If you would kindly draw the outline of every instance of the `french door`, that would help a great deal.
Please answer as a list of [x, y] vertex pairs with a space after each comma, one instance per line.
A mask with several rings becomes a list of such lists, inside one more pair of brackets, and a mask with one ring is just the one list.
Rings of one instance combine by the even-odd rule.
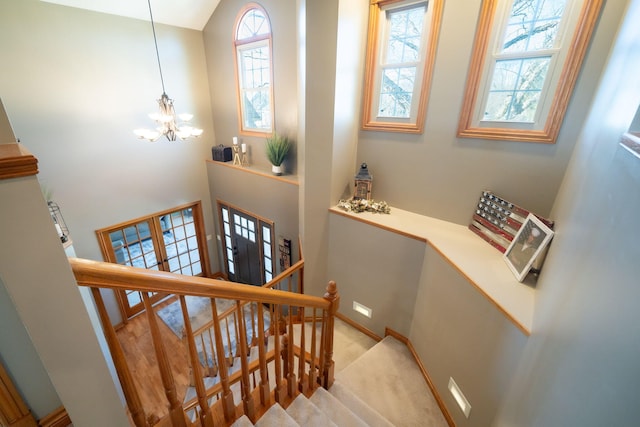
[[[181, 206], [96, 231], [103, 255], [106, 261], [134, 267], [172, 272], [179, 274], [208, 277], [210, 272], [202, 212], [200, 201], [190, 204]], [[141, 293], [134, 290], [126, 290], [117, 292], [123, 319], [128, 319], [144, 310]], [[150, 298], [152, 303], [159, 301], [167, 295], [154, 293]]]
[[274, 276], [275, 266], [273, 261], [275, 252], [273, 230], [273, 222], [218, 200], [218, 207], [221, 232], [223, 236], [223, 249], [225, 269], [229, 280], [236, 282], [260, 286], [272, 280]]

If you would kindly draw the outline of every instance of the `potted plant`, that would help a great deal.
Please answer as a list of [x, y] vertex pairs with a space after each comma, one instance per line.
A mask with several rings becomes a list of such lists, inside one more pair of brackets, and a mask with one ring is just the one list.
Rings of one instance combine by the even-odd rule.
[[272, 165], [272, 172], [276, 175], [282, 175], [282, 164], [292, 145], [288, 138], [274, 133], [273, 136], [266, 138], [266, 153], [268, 158]]

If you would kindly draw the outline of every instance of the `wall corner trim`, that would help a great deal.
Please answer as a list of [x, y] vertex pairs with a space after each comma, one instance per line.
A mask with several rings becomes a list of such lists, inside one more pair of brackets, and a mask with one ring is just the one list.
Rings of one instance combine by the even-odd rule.
[[7, 179], [26, 176], [36, 175], [38, 172], [38, 161], [28, 150], [18, 143], [8, 143], [4, 144], [0, 143], [0, 179]]

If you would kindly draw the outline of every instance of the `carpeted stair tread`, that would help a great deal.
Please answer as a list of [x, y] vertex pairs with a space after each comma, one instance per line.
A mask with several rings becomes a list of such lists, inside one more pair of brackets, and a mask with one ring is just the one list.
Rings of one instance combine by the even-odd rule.
[[232, 427], [251, 427], [255, 425], [251, 422], [251, 421], [246, 415], [243, 415], [235, 421], [231, 426]]
[[353, 393], [347, 386], [342, 384], [339, 380], [336, 380], [328, 392], [332, 395], [354, 414], [360, 418], [366, 425], [373, 427], [394, 427], [392, 423], [385, 418], [378, 412]]
[[394, 425], [403, 426], [416, 426], [427, 425], [433, 427], [444, 427], [448, 425], [437, 404], [412, 355], [405, 345], [389, 335], [337, 374], [336, 378], [359, 398], [377, 411]]
[[337, 425], [331, 421], [328, 415], [323, 412], [301, 393], [294, 400], [287, 408], [286, 411], [299, 425], [306, 427], [337, 427]]
[[255, 426], [262, 427], [300, 427], [300, 425], [277, 403], [270, 407], [264, 415], [256, 422]]
[[321, 387], [316, 390], [309, 400], [332, 420], [337, 425], [341, 427], [366, 427], [369, 425], [352, 411], [344, 405], [335, 397], [322, 387]]

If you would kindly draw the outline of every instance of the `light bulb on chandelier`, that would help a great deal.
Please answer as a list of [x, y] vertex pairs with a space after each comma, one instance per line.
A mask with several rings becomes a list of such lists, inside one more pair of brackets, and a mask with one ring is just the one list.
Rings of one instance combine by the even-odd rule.
[[160, 61], [154, 24], [150, 1], [148, 0], [149, 10], [159, 71], [162, 85], [163, 92], [158, 102], [160, 113], [149, 113], [149, 117], [157, 123], [157, 127], [153, 130], [147, 129], [135, 129], [133, 133], [141, 139], [146, 139], [150, 141], [156, 141], [159, 137], [164, 135], [170, 141], [175, 141], [177, 137], [183, 140], [193, 137], [199, 137], [204, 131], [189, 124], [194, 115], [187, 113], [176, 115], [173, 104], [173, 100], [166, 94]]

